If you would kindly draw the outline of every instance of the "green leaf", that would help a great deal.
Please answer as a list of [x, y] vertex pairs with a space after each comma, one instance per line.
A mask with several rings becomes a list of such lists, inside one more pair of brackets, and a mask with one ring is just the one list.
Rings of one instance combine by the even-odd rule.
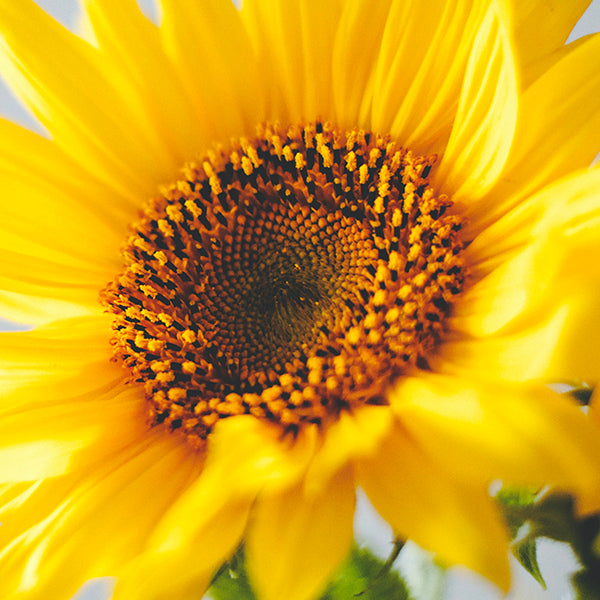
[[529, 514], [526, 509], [534, 504], [537, 496], [537, 490], [530, 488], [521, 488], [505, 486], [496, 494], [496, 498], [500, 503], [503, 509], [507, 523], [513, 539], [517, 537], [519, 531], [528, 519]]
[[522, 540], [513, 544], [512, 550], [515, 556], [523, 567], [533, 576], [544, 589], [548, 589], [541, 573], [537, 559], [537, 538], [526, 537]]
[[248, 581], [245, 565], [243, 549], [241, 547], [234, 556], [226, 563], [221, 568], [214, 577], [209, 593], [212, 600], [257, 600]]
[[600, 599], [600, 575], [589, 570], [581, 570], [574, 574], [572, 578], [573, 587], [576, 593], [575, 600], [596, 600]]
[[330, 584], [321, 600], [351, 600], [355, 598], [359, 600], [409, 600], [409, 595], [406, 586], [398, 574], [389, 568], [388, 561], [383, 561], [376, 557], [367, 549], [354, 547], [349, 557]]
[[578, 516], [574, 507], [574, 499], [567, 494], [555, 492], [539, 494], [532, 502], [520, 501], [514, 493], [510, 491], [497, 494], [514, 537], [519, 535], [519, 531], [525, 523], [530, 528], [526, 536], [513, 542], [513, 551], [523, 566], [540, 582], [541, 578], [535, 552], [535, 541], [542, 537], [569, 544], [582, 568], [572, 576], [572, 581], [577, 600], [600, 600], [600, 557], [596, 551], [594, 545], [600, 534], [600, 514], [583, 517]]

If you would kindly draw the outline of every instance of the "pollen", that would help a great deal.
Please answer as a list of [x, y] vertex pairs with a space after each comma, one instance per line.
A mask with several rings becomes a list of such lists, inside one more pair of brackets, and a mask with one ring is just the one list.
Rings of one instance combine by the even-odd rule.
[[383, 404], [390, 387], [400, 377], [425, 366], [446, 332], [446, 320], [467, 276], [460, 233], [464, 221], [451, 210], [451, 200], [435, 193], [428, 179], [436, 157], [421, 157], [398, 147], [388, 137], [358, 130], [343, 133], [330, 124], [315, 123], [286, 129], [273, 125], [260, 126], [255, 137], [214, 149], [184, 168], [181, 179], [148, 204], [123, 248], [124, 269], [102, 293], [101, 302], [113, 316], [113, 358], [124, 365], [131, 384], [141, 384], [147, 399], [149, 424], [183, 432], [193, 444], [201, 446], [219, 420], [246, 413], [279, 425], [284, 433], [296, 433], [309, 422], [322, 426], [363, 404]]

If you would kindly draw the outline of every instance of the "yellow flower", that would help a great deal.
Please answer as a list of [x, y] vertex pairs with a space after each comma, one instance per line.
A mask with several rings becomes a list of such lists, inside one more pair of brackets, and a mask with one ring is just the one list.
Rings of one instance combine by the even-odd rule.
[[597, 381], [600, 366], [599, 257], [600, 169], [588, 168], [600, 147], [600, 38], [596, 35], [564, 47], [565, 38], [587, 4], [585, 0], [328, 1], [246, 0], [240, 12], [226, 0], [163, 0], [160, 27], [143, 18], [134, 0], [86, 0], [82, 38], [66, 32], [30, 0], [0, 0], [1, 73], [48, 131], [48, 139], [2, 121], [1, 314], [37, 326], [31, 333], [2, 333], [0, 597], [68, 598], [87, 577], [117, 575], [116, 599], [194, 598], [244, 539], [253, 582], [261, 600], [313, 599], [350, 548], [356, 486], [360, 486], [398, 535], [416, 541], [448, 565], [463, 564], [508, 589], [507, 533], [487, 488], [492, 481], [553, 485], [588, 498], [600, 479], [600, 436], [574, 405], [545, 386], [546, 381]]

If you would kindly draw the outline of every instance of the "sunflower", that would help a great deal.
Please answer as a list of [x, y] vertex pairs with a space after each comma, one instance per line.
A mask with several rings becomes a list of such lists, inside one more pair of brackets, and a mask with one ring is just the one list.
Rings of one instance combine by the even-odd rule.
[[598, 310], [600, 169], [589, 167], [600, 148], [600, 36], [594, 35], [565, 46], [566, 37], [589, 2], [467, 0], [412, 2], [246, 0], [240, 11], [227, 0], [162, 0], [159, 27], [145, 18], [134, 0], [85, 0], [81, 36], [63, 29], [30, 0], [0, 0], [1, 73], [50, 134], [45, 138], [3, 120], [0, 303], [3, 316], [37, 325], [31, 332], [2, 333], [0, 596], [27, 599], [70, 596], [89, 577], [117, 575], [116, 599], [188, 598], [205, 590], [215, 572], [243, 541], [254, 586], [261, 600], [314, 598], [350, 549], [356, 488], [360, 486], [399, 537], [413, 539], [447, 565], [463, 564], [508, 589], [507, 530], [488, 490], [491, 481], [554, 486], [590, 500], [600, 477], [600, 435], [577, 407], [545, 385], [551, 381], [594, 382], [598, 379], [600, 322]]

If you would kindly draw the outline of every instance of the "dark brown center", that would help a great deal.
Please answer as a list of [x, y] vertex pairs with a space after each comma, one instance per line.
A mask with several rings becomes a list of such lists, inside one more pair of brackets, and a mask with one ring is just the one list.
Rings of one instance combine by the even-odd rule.
[[114, 316], [114, 354], [129, 369], [131, 381], [142, 383], [148, 399], [151, 422], [182, 431], [196, 444], [206, 439], [218, 419], [246, 413], [277, 423], [286, 431], [295, 432], [305, 423], [324, 423], [363, 403], [385, 403], [387, 390], [396, 378], [417, 365], [423, 367], [444, 332], [444, 323], [454, 298], [462, 289], [465, 271], [460, 239], [461, 219], [446, 212], [451, 203], [446, 197], [436, 197], [427, 180], [434, 159], [414, 156], [385, 137], [354, 130], [344, 133], [319, 123], [285, 130], [263, 125], [254, 139], [212, 151], [185, 168], [182, 179], [148, 205], [124, 249], [125, 269], [102, 294], [102, 302]]

